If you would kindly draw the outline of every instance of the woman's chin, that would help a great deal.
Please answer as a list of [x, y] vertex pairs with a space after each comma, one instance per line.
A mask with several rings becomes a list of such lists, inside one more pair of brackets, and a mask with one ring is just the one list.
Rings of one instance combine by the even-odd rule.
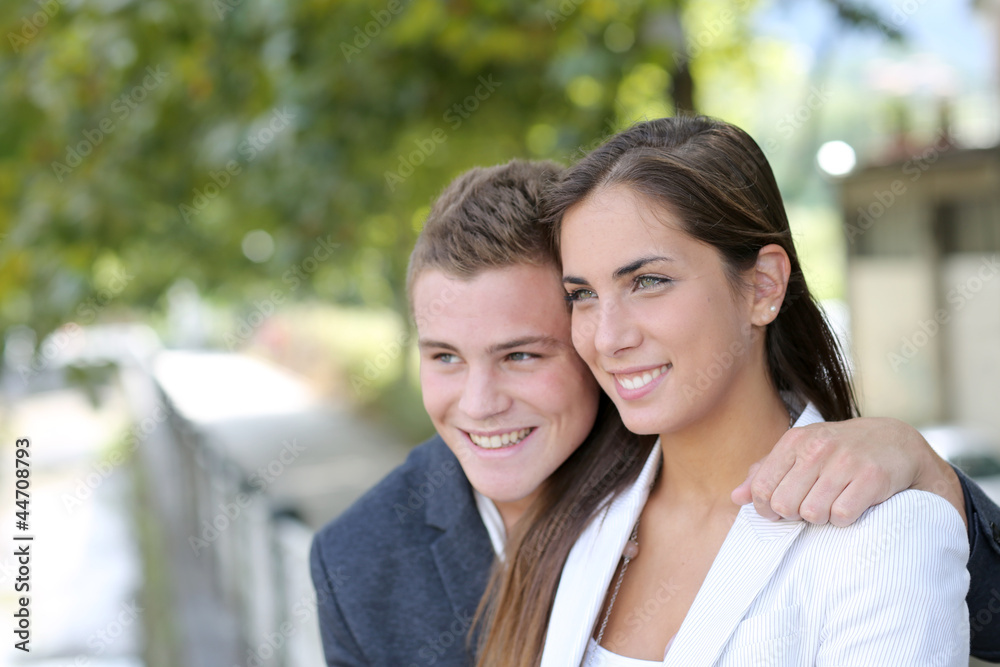
[[624, 424], [629, 431], [638, 435], [659, 435], [664, 432], [665, 426], [660, 420], [656, 420], [645, 418], [635, 418], [630, 419], [623, 414], [622, 419]]

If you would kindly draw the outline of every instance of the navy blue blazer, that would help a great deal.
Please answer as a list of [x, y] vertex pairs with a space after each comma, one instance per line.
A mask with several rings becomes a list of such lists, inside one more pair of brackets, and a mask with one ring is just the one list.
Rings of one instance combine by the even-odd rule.
[[320, 627], [327, 666], [423, 667], [427, 666], [466, 667], [475, 663], [468, 638], [472, 620], [484, 591], [495, 553], [476, 506], [472, 490], [456, 458], [438, 436], [413, 449], [404, 463], [315, 536], [310, 556], [312, 577], [317, 596]]
[[970, 574], [970, 587], [967, 599], [970, 621], [971, 655], [991, 662], [1000, 662], [1000, 508], [986, 496], [982, 489], [957, 469], [965, 497], [967, 519], [969, 524], [970, 556], [967, 568]]
[[[485, 588], [494, 553], [467, 480], [455, 457], [438, 436], [415, 448], [404, 463], [315, 536], [311, 554], [311, 571], [317, 594], [319, 622], [328, 667], [422, 667], [426, 666], [467, 667], [475, 663], [467, 639], [473, 615]], [[970, 588], [967, 598], [971, 626], [972, 656], [1000, 662], [1000, 508], [959, 471], [965, 495], [970, 539]]]

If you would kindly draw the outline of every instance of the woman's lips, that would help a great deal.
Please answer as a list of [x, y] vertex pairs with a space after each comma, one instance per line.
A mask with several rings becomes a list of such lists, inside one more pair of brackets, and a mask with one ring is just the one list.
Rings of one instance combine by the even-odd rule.
[[661, 381], [673, 365], [668, 364], [623, 372], [612, 372], [615, 382], [616, 391], [621, 397], [627, 400], [634, 400], [649, 394]]

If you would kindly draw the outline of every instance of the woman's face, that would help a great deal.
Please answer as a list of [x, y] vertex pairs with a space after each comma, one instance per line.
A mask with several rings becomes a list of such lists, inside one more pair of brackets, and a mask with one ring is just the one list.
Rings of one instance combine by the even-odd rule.
[[616, 404], [628, 429], [641, 434], [665, 434], [684, 428], [725, 407], [727, 401], [739, 400], [741, 392], [759, 387], [751, 375], [764, 369], [762, 330], [752, 326], [753, 288], [734, 292], [718, 251], [683, 232], [678, 220], [667, 211], [652, 206], [624, 186], [616, 186], [596, 192], [565, 212], [561, 232], [563, 284], [573, 304], [572, 341], [600, 384]]

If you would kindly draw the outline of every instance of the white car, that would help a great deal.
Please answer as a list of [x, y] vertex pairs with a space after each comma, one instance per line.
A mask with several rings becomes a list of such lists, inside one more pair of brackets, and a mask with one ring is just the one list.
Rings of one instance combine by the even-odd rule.
[[1000, 504], [1000, 440], [982, 431], [954, 425], [936, 425], [920, 429], [921, 433], [936, 452], [975, 481], [995, 503]]

